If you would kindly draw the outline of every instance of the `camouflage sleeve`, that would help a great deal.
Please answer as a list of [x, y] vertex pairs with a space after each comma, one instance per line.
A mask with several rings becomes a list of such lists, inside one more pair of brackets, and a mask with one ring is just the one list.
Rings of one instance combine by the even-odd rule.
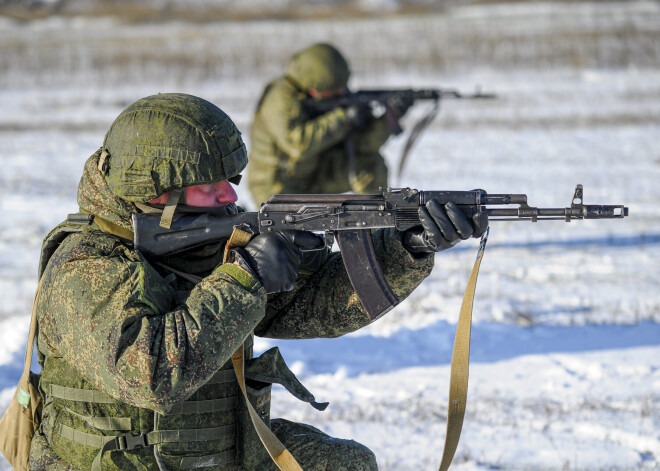
[[287, 170], [288, 174], [301, 178], [313, 174], [318, 164], [318, 155], [345, 139], [349, 131], [348, 119], [343, 109], [332, 111], [311, 119], [304, 108], [297, 91], [282, 83], [273, 86], [264, 98], [259, 112], [263, 121], [279, 148], [288, 155]]
[[186, 398], [203, 384], [225, 363], [263, 317], [265, 311], [266, 295], [260, 283], [236, 266], [221, 266], [194, 288], [184, 302], [177, 305], [174, 300], [174, 291], [138, 252], [118, 244], [102, 251], [80, 242], [72, 248], [69, 244], [80, 236], [70, 236], [53, 258], [44, 276], [44, 285], [39, 302], [40, 349], [62, 358], [98, 389], [132, 405], [161, 411]]
[[380, 148], [387, 140], [391, 133], [388, 125], [384, 117], [372, 121], [365, 129], [356, 131], [355, 136], [355, 146], [357, 158], [355, 164], [355, 168], [356, 178], [350, 182], [352, 192], [359, 193], [379, 193], [379, 188], [388, 186], [388, 169], [384, 159], [380, 152]]
[[364, 129], [356, 131], [355, 136], [356, 134], [356, 151], [360, 154], [376, 154], [385, 143], [391, 135], [392, 133], [384, 115], [376, 119], [371, 121]]
[[[256, 328], [255, 333], [260, 336], [278, 338], [304, 338], [337, 337], [356, 330], [369, 324], [369, 319], [353, 289], [343, 264], [340, 253], [333, 251], [318, 271], [309, 277], [300, 277], [294, 292], [269, 297], [265, 319]], [[405, 250], [397, 239], [393, 229], [377, 230], [373, 235], [374, 243], [379, 261], [388, 282], [398, 297], [404, 300], [430, 273], [435, 262], [432, 254], [416, 257]]]

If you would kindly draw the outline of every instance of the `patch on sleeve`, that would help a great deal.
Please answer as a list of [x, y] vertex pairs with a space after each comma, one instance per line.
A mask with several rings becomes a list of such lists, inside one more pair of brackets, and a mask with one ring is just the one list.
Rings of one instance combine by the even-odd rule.
[[254, 288], [257, 283], [257, 279], [244, 270], [238, 266], [230, 263], [226, 263], [217, 268], [216, 270], [227, 274], [236, 280], [240, 284], [245, 288], [250, 290]]

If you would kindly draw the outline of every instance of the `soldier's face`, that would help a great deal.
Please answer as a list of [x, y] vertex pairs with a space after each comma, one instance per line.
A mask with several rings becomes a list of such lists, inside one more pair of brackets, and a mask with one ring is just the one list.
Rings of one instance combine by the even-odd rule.
[[[198, 207], [221, 207], [237, 201], [237, 195], [231, 184], [227, 180], [209, 184], [205, 184], [188, 187], [185, 190], [185, 204]], [[154, 204], [166, 204], [169, 197], [169, 193], [165, 193], [157, 198], [148, 202]]]

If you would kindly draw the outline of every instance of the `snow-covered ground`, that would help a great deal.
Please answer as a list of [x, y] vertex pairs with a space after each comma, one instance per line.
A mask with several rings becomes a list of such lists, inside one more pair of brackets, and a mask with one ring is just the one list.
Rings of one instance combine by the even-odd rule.
[[[660, 63], [657, 59], [660, 6], [655, 2], [609, 2], [600, 4], [524, 4], [469, 7], [419, 21], [403, 19], [382, 20], [385, 31], [432, 31], [434, 22], [458, 34], [466, 24], [474, 37], [510, 37], [493, 50], [485, 64], [466, 53], [449, 55], [456, 69], [401, 64], [402, 46], [391, 45], [392, 63], [382, 70], [362, 57], [368, 47], [351, 49], [338, 34], [368, 37], [375, 20], [297, 25], [282, 23], [284, 45], [324, 39], [342, 43], [355, 67], [355, 86], [448, 87], [471, 91], [476, 85], [498, 94], [498, 100], [473, 102], [445, 101], [435, 122], [417, 143], [403, 175], [392, 174], [393, 183], [423, 189], [484, 189], [491, 193], [526, 193], [531, 206], [568, 207], [576, 184], [583, 184], [586, 204], [627, 204], [631, 215], [624, 220], [492, 223], [475, 302], [468, 410], [453, 470], [643, 470], [660, 468], [660, 196]], [[256, 59], [235, 57], [239, 68], [256, 70], [245, 77], [209, 66], [200, 55], [213, 49], [213, 25], [192, 26], [180, 23], [144, 27], [114, 25], [111, 20], [48, 20], [22, 25], [0, 20], [0, 47], [6, 76], [0, 78], [0, 300], [0, 411], [6, 407], [20, 373], [41, 241], [48, 230], [76, 208], [75, 191], [84, 160], [101, 144], [105, 131], [122, 108], [139, 97], [161, 91], [183, 91], [211, 99], [232, 116], [248, 138], [250, 116], [260, 92], [278, 63], [262, 53], [275, 47], [262, 41], [275, 26], [267, 24], [232, 25], [239, 54], [251, 53], [241, 39], [253, 37]], [[374, 449], [382, 470], [422, 470], [438, 468], [444, 439], [451, 349], [459, 307], [478, 244], [472, 240], [437, 256], [434, 272], [412, 296], [372, 326], [340, 339], [305, 341], [257, 340], [260, 351], [277, 344], [294, 370], [318, 399], [332, 402], [326, 412], [317, 412], [275, 388], [272, 414], [312, 424], [334, 435], [354, 438]], [[384, 150], [391, 168], [396, 169], [404, 138], [390, 140]], [[536, 35], [563, 38], [556, 56], [548, 56]], [[176, 54], [159, 61], [159, 50], [185, 50], [185, 42], [194, 58], [180, 63]], [[592, 47], [600, 56], [587, 63], [570, 61]], [[382, 38], [371, 46], [387, 64], [387, 41]], [[150, 42], [155, 59], [138, 68], [136, 64]], [[426, 110], [420, 103], [403, 122], [409, 126]], [[255, 208], [245, 187], [238, 188], [245, 205]], [[535, 51], [513, 40], [518, 35], [537, 47]], [[624, 50], [637, 51], [628, 63], [619, 56]], [[116, 69], [97, 58], [103, 55], [115, 58]], [[134, 55], [125, 46], [137, 38]], [[412, 55], [420, 51], [404, 40]], [[511, 68], [501, 65], [509, 53]], [[0, 470], [10, 468], [0, 458]]]

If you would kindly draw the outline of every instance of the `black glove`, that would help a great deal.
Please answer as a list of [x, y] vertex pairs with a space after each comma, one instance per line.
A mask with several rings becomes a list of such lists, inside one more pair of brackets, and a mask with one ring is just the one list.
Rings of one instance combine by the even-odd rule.
[[422, 253], [439, 252], [452, 247], [460, 241], [473, 237], [481, 237], [488, 227], [488, 217], [485, 212], [476, 214], [469, 218], [453, 201], [443, 205], [432, 199], [424, 206], [420, 206], [418, 212], [422, 227], [416, 227], [409, 229], [401, 234], [401, 240], [405, 248], [412, 253]]
[[302, 249], [309, 250], [324, 247], [324, 241], [318, 236], [310, 232], [294, 230], [286, 231], [260, 234], [253, 238], [245, 247], [233, 251], [234, 260], [242, 267], [259, 279], [262, 283], [268, 294], [293, 290], [302, 258]]
[[371, 108], [368, 103], [362, 102], [358, 102], [349, 106], [345, 109], [345, 113], [351, 126], [358, 129], [363, 128], [368, 122], [372, 117], [372, 113]]
[[412, 94], [408, 93], [397, 93], [387, 100], [387, 105], [396, 119], [400, 118], [405, 115], [409, 108], [413, 105], [414, 101]]

